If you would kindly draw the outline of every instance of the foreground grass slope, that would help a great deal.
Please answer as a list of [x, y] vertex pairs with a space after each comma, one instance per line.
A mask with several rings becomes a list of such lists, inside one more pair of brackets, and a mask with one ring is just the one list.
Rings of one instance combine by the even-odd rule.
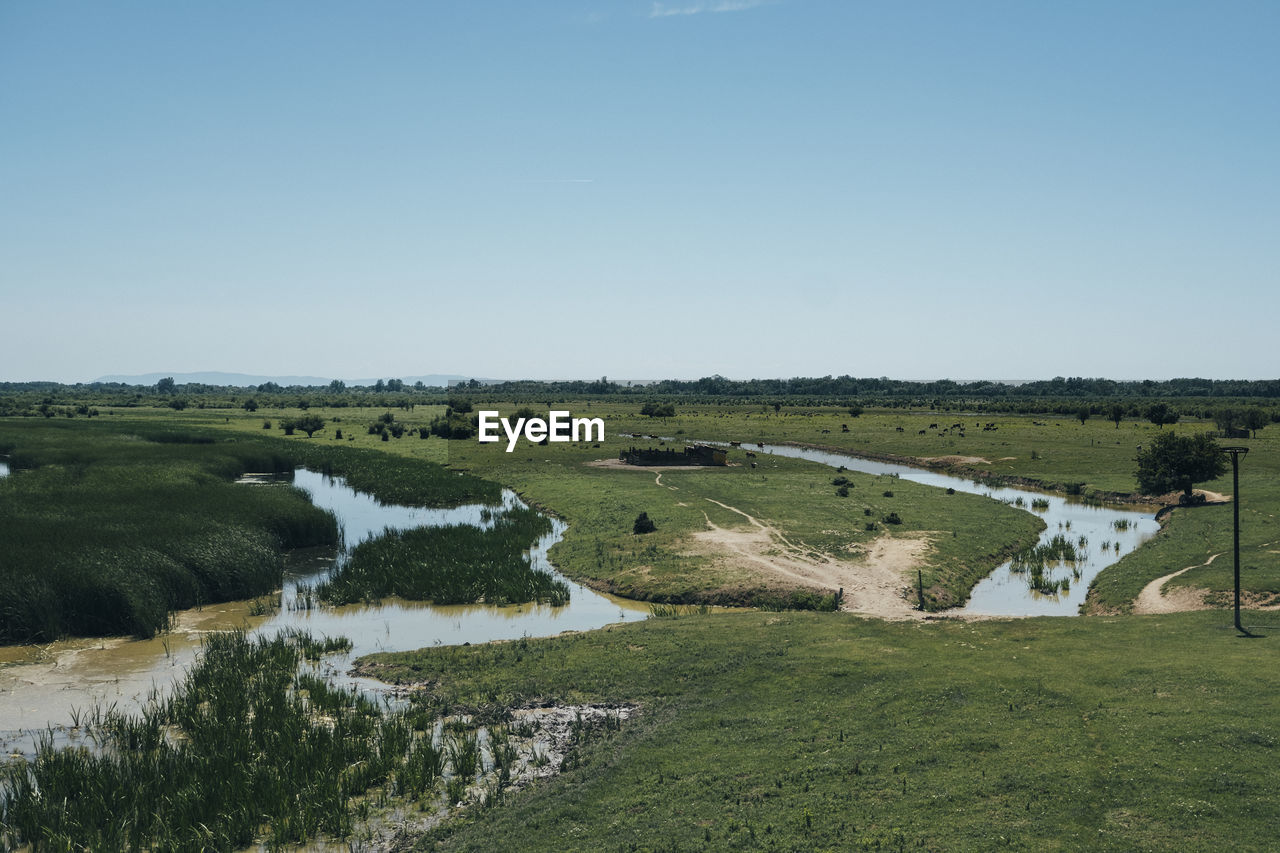
[[983, 622], [885, 623], [839, 614], [743, 613], [667, 618], [545, 640], [378, 655], [364, 659], [364, 671], [397, 683], [418, 683], [441, 706], [485, 712], [552, 699], [639, 702], [644, 713], [617, 738], [585, 749], [583, 766], [420, 844], [421, 849], [459, 850], [992, 850], [1273, 850], [1280, 805], [1272, 793], [1280, 778], [1275, 759], [1280, 737], [1274, 643], [1280, 639], [1236, 640], [1225, 612], [1168, 616]]

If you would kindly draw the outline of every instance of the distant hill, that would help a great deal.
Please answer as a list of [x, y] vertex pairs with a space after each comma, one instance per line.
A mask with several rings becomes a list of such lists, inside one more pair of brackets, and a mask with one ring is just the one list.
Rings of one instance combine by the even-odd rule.
[[[177, 384], [199, 384], [236, 387], [256, 387], [267, 382], [272, 382], [285, 387], [293, 386], [316, 387], [329, 385], [334, 377], [266, 375], [253, 375], [225, 372], [210, 371], [190, 373], [153, 373], [137, 375], [109, 375], [98, 378], [96, 382], [146, 386], [155, 385], [161, 378], [172, 377]], [[461, 381], [471, 378], [459, 375], [432, 375], [389, 377], [380, 377], [384, 379], [398, 378], [410, 385], [420, 381], [426, 386], [445, 387], [451, 382]], [[343, 379], [350, 386], [373, 386], [378, 378], [368, 379]], [[480, 379], [483, 383], [493, 381]]]

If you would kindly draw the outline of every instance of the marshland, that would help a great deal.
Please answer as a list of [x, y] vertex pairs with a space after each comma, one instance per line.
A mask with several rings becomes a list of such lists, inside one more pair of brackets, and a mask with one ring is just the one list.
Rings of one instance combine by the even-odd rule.
[[[523, 447], [510, 458], [457, 435], [468, 419], [456, 395], [389, 407], [257, 399], [254, 412], [210, 394], [202, 410], [97, 405], [97, 417], [9, 417], [0, 422], [0, 449], [13, 470], [0, 483], [11, 563], [6, 629], [4, 702], [21, 702], [24, 670], [145, 656], [124, 694], [104, 690], [26, 727], [33, 735], [6, 770], [5, 843], [229, 849], [335, 841], [468, 848], [571, 849], [579, 838], [624, 848], [637, 838], [711, 849], [912, 846], [983, 849], [993, 813], [1014, 847], [1065, 839], [1102, 849], [1158, 847], [1266, 846], [1268, 750], [1280, 734], [1265, 707], [1214, 704], [1205, 695], [1269, 694], [1264, 643], [1234, 644], [1228, 613], [1125, 616], [1149, 583], [1187, 567], [1167, 588], [1189, 590], [1208, 608], [1221, 601], [1230, 505], [1214, 500], [1154, 516], [1164, 496], [1137, 494], [1132, 456], [1158, 432], [1213, 432], [1213, 418], [1187, 417], [1175, 425], [998, 412], [969, 420], [999, 427], [941, 434], [939, 411], [837, 404], [674, 401], [664, 418], [641, 414], [641, 405], [594, 397], [566, 404], [610, 425], [604, 442]], [[1277, 573], [1268, 518], [1278, 497], [1263, 476], [1278, 464], [1265, 428], [1252, 439], [1242, 537], [1249, 604], [1269, 602]], [[606, 464], [636, 432], [677, 448], [684, 440], [739, 441], [725, 469], [630, 469]], [[553, 763], [518, 722], [540, 708], [604, 708], [565, 741]], [[306, 413], [323, 422], [313, 435], [279, 426]], [[1230, 494], [1229, 476], [1198, 484], [1214, 496]], [[505, 415], [527, 405], [517, 396], [491, 401]], [[76, 791], [63, 807], [36, 792]], [[633, 532], [640, 511], [655, 523], [653, 533]], [[863, 584], [890, 564], [897, 581]], [[135, 800], [111, 797], [120, 788], [152, 793]]]

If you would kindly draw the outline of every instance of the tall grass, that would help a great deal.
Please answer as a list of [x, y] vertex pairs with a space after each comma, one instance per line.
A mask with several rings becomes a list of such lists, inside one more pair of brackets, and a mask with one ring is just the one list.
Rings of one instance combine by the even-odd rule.
[[321, 831], [341, 836], [352, 829], [351, 800], [395, 771], [404, 759], [381, 748], [388, 736], [377, 707], [343, 691], [330, 691], [321, 716], [298, 684], [301, 651], [296, 638], [252, 639], [238, 632], [209, 636], [202, 661], [168, 699], [151, 701], [137, 716], [111, 710], [101, 715], [100, 748], [55, 748], [49, 738], [40, 744], [34, 762], [8, 764], [1, 777], [6, 796], [3, 817], [10, 843], [31, 843], [35, 849], [233, 849], [251, 844], [268, 825], [272, 842], [301, 841]]
[[[1029, 587], [1035, 591], [1048, 595], [1070, 590], [1070, 578], [1052, 578], [1051, 571], [1056, 566], [1076, 563], [1087, 544], [1087, 538], [1082, 536], [1078, 541], [1079, 547], [1062, 534], [1056, 534], [1048, 541], [1018, 553], [1012, 558], [1010, 567], [1013, 572], [1027, 574]], [[1079, 571], [1073, 565], [1072, 574], [1077, 580], [1080, 576]]]
[[8, 451], [14, 475], [0, 481], [0, 642], [44, 642], [66, 634], [95, 635], [128, 633], [148, 637], [166, 628], [170, 612], [204, 603], [257, 596], [279, 587], [283, 569], [282, 551], [299, 546], [336, 546], [340, 535], [333, 515], [312, 506], [306, 493], [287, 484], [249, 488], [233, 484], [234, 478], [247, 471], [287, 472], [301, 465], [344, 476], [353, 487], [368, 490], [381, 500], [429, 506], [499, 498], [498, 486], [421, 461], [307, 441], [194, 432], [164, 425], [117, 424], [80, 420], [39, 420], [0, 422], [0, 447]]
[[[389, 711], [373, 700], [334, 685], [301, 664], [316, 649], [343, 647], [341, 640], [317, 640], [297, 631], [254, 640], [241, 631], [208, 636], [201, 659], [166, 700], [154, 696], [136, 715], [98, 707], [83, 713], [98, 747], [56, 747], [50, 734], [41, 739], [34, 762], [13, 762], [0, 769], [0, 849], [31, 845], [33, 850], [232, 850], [263, 842], [272, 848], [304, 842], [320, 833], [348, 837], [372, 800], [438, 798], [446, 780], [453, 783], [450, 804], [471, 799], [469, 788], [486, 777], [477, 725], [454, 722], [444, 743], [435, 742], [436, 721], [416, 711]], [[517, 753], [504, 726], [487, 735], [496, 786], [509, 782]]]
[[302, 546], [338, 544], [338, 529], [334, 516], [311, 505], [306, 493], [288, 486], [246, 488], [231, 481], [248, 463], [235, 444], [154, 442], [100, 429], [74, 428], [76, 423], [29, 423], [0, 425], [4, 440], [14, 445], [12, 461], [17, 473], [0, 482], [0, 642], [46, 641], [67, 633], [92, 635], [124, 633], [148, 636], [166, 628], [170, 611], [213, 601], [253, 597], [278, 587], [283, 569], [282, 550]]
[[387, 531], [382, 535], [358, 544], [331, 580], [316, 589], [321, 599], [338, 605], [392, 595], [444, 604], [476, 603], [504, 604], [534, 601], [558, 605], [568, 602], [569, 588], [549, 573], [533, 568], [525, 551], [552, 528], [549, 519], [530, 509], [516, 508], [505, 513], [486, 529], [468, 525], [458, 525]]

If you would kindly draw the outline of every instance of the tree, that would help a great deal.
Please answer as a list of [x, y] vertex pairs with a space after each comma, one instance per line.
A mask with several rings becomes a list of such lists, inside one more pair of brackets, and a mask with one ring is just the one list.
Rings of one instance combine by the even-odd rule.
[[864, 410], [861, 406], [854, 404], [856, 405], [851, 405], [848, 409], [848, 413], [853, 417], [858, 417], [862, 414]]
[[1162, 403], [1155, 403], [1148, 407], [1145, 413], [1147, 420], [1161, 428], [1166, 424], [1172, 424], [1177, 422], [1179, 418], [1178, 414], [1169, 408], [1168, 404]]
[[1252, 407], [1244, 410], [1242, 418], [1242, 426], [1250, 431], [1255, 439], [1257, 431], [1264, 428], [1270, 422], [1271, 418], [1267, 411], [1257, 407]]
[[1219, 407], [1212, 412], [1213, 420], [1220, 431], [1226, 436], [1230, 437], [1235, 430], [1240, 428], [1243, 414], [1240, 410], [1233, 407]]
[[243, 405], [244, 410], [248, 412], [255, 412], [259, 406], [254, 398], [248, 398]]
[[653, 402], [646, 402], [641, 409], [639, 414], [650, 417], [665, 418], [675, 416], [675, 409], [674, 404], [668, 403], [665, 404]]
[[156, 383], [155, 389], [158, 394], [173, 394], [176, 390], [176, 385], [175, 380], [171, 377], [164, 377]]
[[1091, 415], [1091, 409], [1087, 406], [1082, 406], [1077, 410], [1076, 416], [1082, 425], [1084, 425]]
[[1211, 436], [1204, 432], [1189, 436], [1170, 432], [1156, 437], [1137, 457], [1138, 466], [1136, 475], [1140, 489], [1145, 493], [1155, 495], [1181, 488], [1187, 497], [1191, 497], [1193, 484], [1214, 479], [1222, 475], [1227, 467], [1226, 456]]
[[1109, 412], [1109, 418], [1115, 423], [1117, 430], [1126, 411], [1124, 406], [1118, 403], [1111, 405]]
[[339, 379], [333, 379], [328, 386], [331, 393], [343, 393], [346, 389], [346, 385], [344, 381]]
[[325, 428], [325, 421], [319, 415], [308, 415], [294, 421], [294, 426], [298, 429], [307, 433], [308, 438], [312, 437], [314, 433]]
[[647, 512], [641, 512], [634, 522], [633, 528], [633, 532], [638, 535], [656, 531], [656, 526], [652, 520], [648, 517]]

